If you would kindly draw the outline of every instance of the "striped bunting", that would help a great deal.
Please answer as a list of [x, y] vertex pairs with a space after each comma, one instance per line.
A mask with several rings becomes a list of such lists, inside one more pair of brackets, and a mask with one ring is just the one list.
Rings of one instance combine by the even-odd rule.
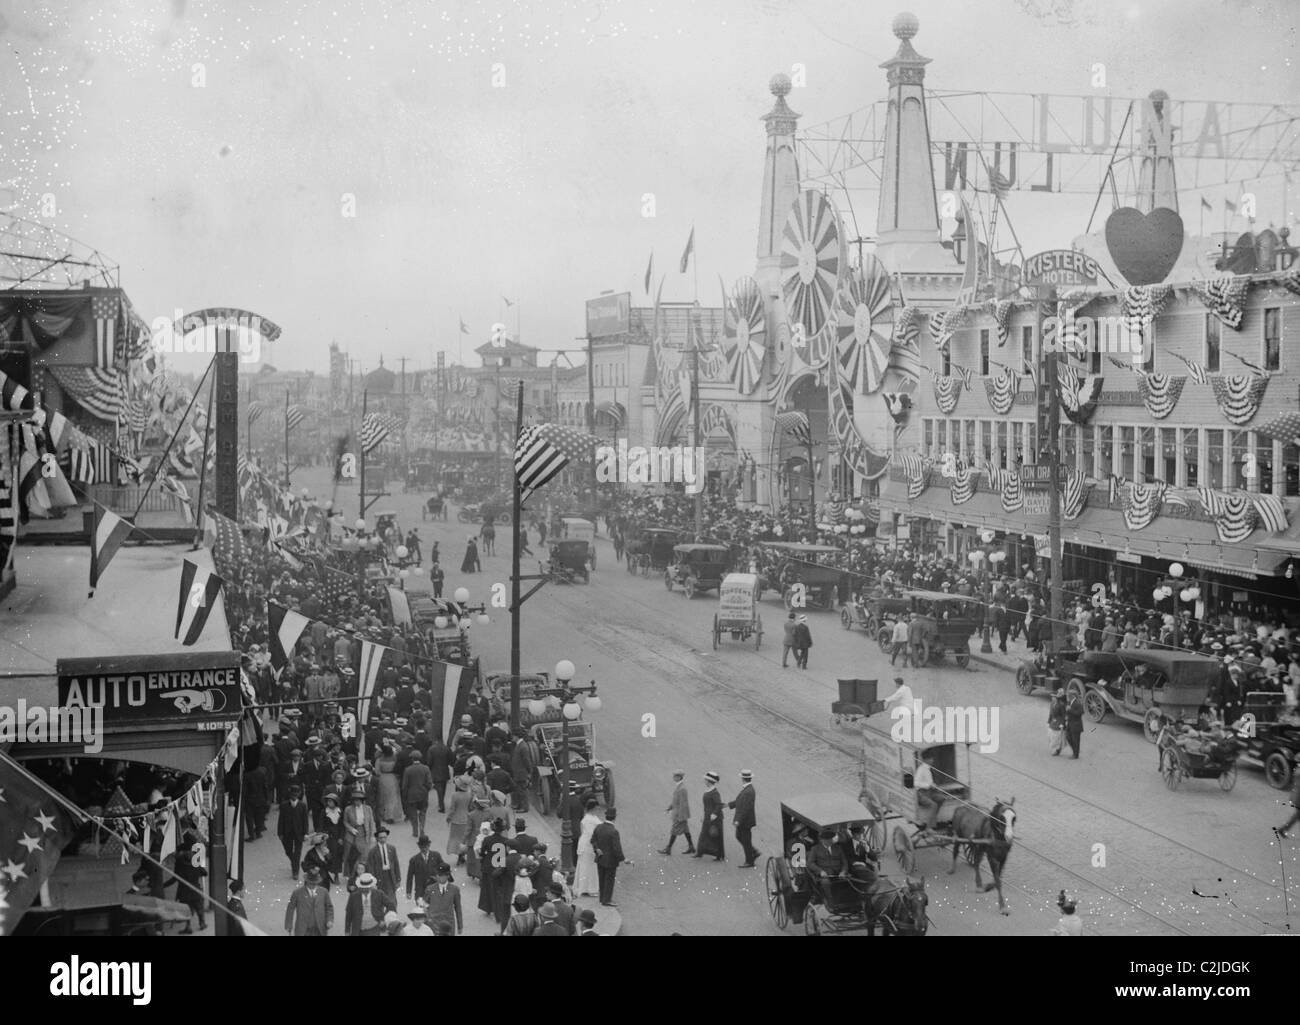
[[1278, 497], [1270, 495], [1261, 495], [1251, 494], [1250, 498], [1265, 530], [1275, 534], [1286, 530], [1288, 525], [1286, 508]]
[[975, 493], [975, 472], [969, 468], [963, 466], [955, 473], [950, 486], [950, 498], [953, 505], [961, 505], [969, 501]]
[[1009, 512], [1019, 511], [1024, 506], [1024, 492], [1019, 474], [1005, 469], [1002, 473], [1002, 486], [1000, 490], [1001, 501], [1004, 511]]
[[[1252, 534], [1256, 528], [1256, 510], [1249, 495], [1212, 492], [1214, 496], [1212, 514], [1220, 542], [1234, 544], [1242, 542]], [[1202, 497], [1203, 507], [1206, 500]]]
[[916, 348], [920, 334], [920, 313], [917, 307], [904, 307], [899, 312], [894, 324], [895, 338], [895, 345], [900, 340]]
[[996, 377], [984, 379], [986, 394], [990, 406], [997, 415], [1007, 415], [1013, 407], [1020, 383], [1020, 375], [1008, 368], [1004, 368]]
[[1129, 530], [1144, 530], [1159, 514], [1167, 487], [1162, 481], [1146, 484], [1130, 483], [1127, 491], [1121, 489], [1121, 498], [1125, 522]]
[[922, 470], [914, 476], [909, 475], [908, 482], [908, 496], [909, 500], [917, 500], [929, 487], [931, 475], [928, 468]]
[[1071, 470], [1067, 474], [1062, 496], [1062, 514], [1064, 519], [1069, 520], [1077, 519], [1086, 506], [1091, 487], [1087, 482], [1087, 476], [1083, 471]]
[[899, 332], [896, 323], [894, 339], [891, 346], [888, 364], [888, 369], [894, 371], [902, 381], [919, 382], [922, 366], [920, 351], [916, 341], [917, 332], [914, 327], [909, 337]]
[[1218, 318], [1221, 322], [1234, 330], [1240, 330], [1244, 315], [1244, 305], [1250, 286], [1249, 277], [1235, 275], [1228, 273], [1215, 278], [1192, 283], [1192, 289], [1206, 308]]
[[1010, 300], [1002, 300], [990, 299], [986, 306], [993, 316], [996, 336], [998, 340], [998, 347], [1004, 347], [1009, 338], [1009, 324], [1010, 314], [1014, 303]]
[[287, 408], [286, 413], [286, 429], [291, 430], [300, 424], [306, 418], [306, 412], [298, 405], [292, 405]]
[[120, 303], [115, 297], [107, 296], [92, 297], [91, 310], [94, 321], [96, 342], [95, 355], [95, 366], [102, 370], [111, 369], [115, 363], [116, 331]]
[[358, 717], [363, 726], [368, 723], [370, 709], [384, 655], [389, 649], [381, 645], [366, 641], [361, 642], [360, 670], [358, 676], [358, 694], [360, 699]]
[[220, 594], [223, 582], [219, 575], [186, 559], [183, 564], [174, 636], [185, 646], [192, 646], [200, 639], [212, 609]]
[[1155, 419], [1165, 419], [1174, 411], [1187, 378], [1183, 376], [1173, 376], [1161, 373], [1145, 373], [1139, 375], [1138, 389], [1148, 413]]
[[1172, 294], [1172, 289], [1165, 285], [1143, 285], [1126, 288], [1121, 296], [1121, 306], [1122, 314], [1127, 320], [1127, 326], [1130, 334], [1139, 334], [1162, 312]]
[[558, 474], [570, 460], [584, 461], [593, 458], [593, 449], [601, 440], [568, 427], [552, 424], [540, 424], [525, 427], [519, 432], [514, 457], [516, 475], [522, 490], [533, 491], [543, 486]]
[[1096, 375], [1086, 375], [1062, 362], [1057, 362], [1057, 373], [1061, 404], [1069, 419], [1075, 424], [1086, 424], [1094, 411], [1104, 383], [1104, 378]]
[[929, 458], [919, 455], [904, 455], [897, 458], [897, 462], [909, 480], [918, 477], [928, 469], [930, 462]]
[[260, 419], [266, 411], [266, 407], [262, 402], [256, 401], [248, 405], [247, 414], [247, 422], [250, 427]]
[[933, 378], [933, 386], [936, 403], [941, 412], [947, 415], [952, 413], [956, 407], [960, 397], [962, 385], [960, 380], [956, 377], [951, 375], [939, 375], [935, 374]]
[[801, 411], [794, 411], [775, 414], [775, 424], [778, 432], [790, 434], [798, 444], [807, 446], [812, 444], [810, 424], [807, 415]]
[[955, 328], [956, 316], [953, 310], [940, 310], [929, 315], [929, 324], [931, 339], [942, 352], [948, 349]]
[[1269, 381], [1269, 374], [1241, 374], [1237, 375], [1214, 375], [1209, 380], [1221, 411], [1228, 421], [1239, 426], [1249, 423], [1257, 414]]

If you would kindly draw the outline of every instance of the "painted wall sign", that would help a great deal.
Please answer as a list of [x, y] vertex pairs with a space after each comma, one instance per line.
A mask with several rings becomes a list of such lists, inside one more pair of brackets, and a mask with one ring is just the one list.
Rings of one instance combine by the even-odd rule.
[[630, 325], [630, 291], [588, 300], [586, 305], [587, 325], [587, 333], [593, 338], [597, 338], [628, 333]]
[[236, 722], [243, 713], [238, 652], [176, 653], [172, 654], [61, 659], [57, 664], [59, 706], [66, 707], [102, 707], [105, 727], [163, 724], [182, 725], [194, 728], [214, 728], [208, 724], [218, 721]]
[[1028, 258], [1024, 265], [1023, 275], [1026, 284], [1073, 287], [1097, 285], [1101, 273], [1100, 268], [1094, 259], [1083, 253], [1070, 250], [1048, 250]]

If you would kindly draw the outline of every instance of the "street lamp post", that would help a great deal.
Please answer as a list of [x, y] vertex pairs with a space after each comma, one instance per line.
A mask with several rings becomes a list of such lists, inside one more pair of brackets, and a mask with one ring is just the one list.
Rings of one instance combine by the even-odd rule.
[[[569, 791], [569, 724], [581, 717], [582, 707], [576, 698], [586, 695], [586, 708], [597, 712], [601, 706], [595, 681], [585, 686], [570, 685], [576, 670], [571, 660], [561, 660], [555, 665], [556, 688], [536, 689], [528, 710], [537, 718], [546, 710], [542, 698], [549, 697], [557, 698], [561, 703], [560, 793], [560, 807]], [[561, 813], [561, 869], [566, 872], [572, 870], [576, 863], [571, 821], [569, 816]]]
[[981, 544], [971, 550], [968, 557], [973, 564], [979, 568], [982, 578], [983, 609], [982, 626], [981, 653], [988, 654], [992, 652], [991, 631], [992, 627], [991, 604], [992, 565], [1000, 563], [1005, 557], [1005, 552], [996, 549], [996, 534], [993, 530], [985, 529], [980, 534]]
[[[1169, 566], [1167, 579], [1155, 588], [1153, 596], [1157, 604], [1164, 599], [1170, 599], [1173, 607], [1173, 627], [1172, 648], [1177, 649], [1182, 647], [1182, 611], [1180, 602], [1184, 604], [1197, 601], [1201, 594], [1198, 583], [1193, 582], [1189, 584], [1182, 579], [1185, 569], [1181, 563], [1174, 562]], [[1176, 592], [1179, 600], [1173, 600]]]

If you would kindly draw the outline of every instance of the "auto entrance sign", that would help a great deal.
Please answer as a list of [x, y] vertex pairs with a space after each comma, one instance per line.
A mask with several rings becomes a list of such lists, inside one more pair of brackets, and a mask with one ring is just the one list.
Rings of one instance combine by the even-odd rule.
[[215, 723], [235, 723], [242, 713], [239, 655], [234, 651], [67, 659], [57, 661], [59, 707], [64, 708], [100, 708], [105, 728], [159, 725], [213, 728]]

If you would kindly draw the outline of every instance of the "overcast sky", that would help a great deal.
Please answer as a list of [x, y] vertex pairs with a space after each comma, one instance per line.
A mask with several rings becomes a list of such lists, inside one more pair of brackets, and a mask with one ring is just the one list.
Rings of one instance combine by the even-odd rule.
[[[922, 0], [905, 4], [824, 0], [621, 0], [423, 3], [172, 0], [1, 0], [0, 201], [13, 212], [37, 217], [40, 197], [52, 192], [59, 208], [49, 222], [119, 262], [123, 285], [145, 318], [213, 305], [239, 306], [267, 316], [285, 330], [270, 358], [277, 366], [326, 370], [331, 339], [352, 350], [367, 368], [405, 356], [426, 367], [437, 349], [468, 357], [503, 313], [502, 296], [519, 303], [521, 340], [545, 348], [568, 346], [584, 328], [583, 300], [607, 289], [630, 290], [639, 305], [648, 255], [668, 277], [665, 299], [691, 300], [695, 277], [676, 273], [682, 247], [695, 224], [701, 301], [716, 304], [719, 274], [729, 283], [753, 270], [769, 77], [801, 62], [807, 81], [788, 98], [804, 126], [824, 122], [883, 98], [893, 15], [910, 8], [922, 23], [914, 46], [929, 59], [928, 87], [1085, 95], [1094, 62], [1107, 64], [1107, 92], [1128, 98], [1162, 87], [1176, 98], [1293, 104], [1300, 91], [1295, 59], [1300, 8], [1293, 0], [1114, 2], [1079, 0]], [[1090, 198], [1015, 195], [1008, 205], [1027, 252], [1068, 243], [1086, 225]], [[863, 233], [874, 228], [875, 196], [858, 196], [854, 213]], [[1261, 219], [1281, 222], [1279, 197], [1268, 212], [1261, 196]], [[655, 195], [656, 217], [641, 216], [644, 193]], [[344, 217], [344, 194], [355, 196], [355, 217]], [[474, 334], [457, 335], [462, 316]], [[206, 84], [192, 85], [198, 63]]]

